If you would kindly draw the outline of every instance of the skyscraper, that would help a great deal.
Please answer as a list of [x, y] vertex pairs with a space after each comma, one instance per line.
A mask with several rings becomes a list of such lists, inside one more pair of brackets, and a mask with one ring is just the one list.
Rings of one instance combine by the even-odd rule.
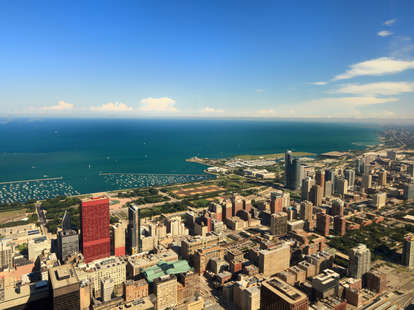
[[339, 216], [335, 216], [334, 219], [334, 230], [335, 234], [342, 236], [345, 234], [346, 230], [346, 221], [344, 217]]
[[322, 204], [323, 190], [321, 186], [315, 184], [312, 187], [309, 194], [309, 199], [315, 206], [319, 206]]
[[317, 216], [317, 232], [324, 236], [328, 236], [329, 235], [330, 221], [330, 216], [326, 214], [322, 213], [318, 213]]
[[272, 235], [279, 236], [283, 236], [287, 234], [287, 226], [288, 214], [284, 212], [277, 212], [279, 213], [271, 214], [271, 231]]
[[81, 223], [81, 244], [82, 252], [86, 263], [100, 258], [104, 258], [110, 256], [110, 236], [109, 229], [110, 231], [109, 212], [109, 199], [102, 197], [95, 197], [82, 200], [81, 205], [80, 219]]
[[303, 178], [303, 171], [301, 174], [301, 169], [304, 169], [303, 168], [299, 159], [295, 158], [293, 158], [292, 152], [288, 149], [285, 154], [285, 173], [286, 187], [290, 189], [295, 190], [299, 188], [300, 186], [301, 178]]
[[310, 199], [309, 195], [312, 185], [313, 187], [314, 181], [314, 180], [309, 177], [307, 177], [302, 180], [301, 195], [302, 202], [303, 201], [307, 200], [310, 201]]
[[403, 246], [402, 260], [402, 264], [406, 266], [411, 270], [414, 268], [414, 234], [412, 233], [408, 233], [410, 234], [405, 235]]
[[79, 251], [79, 238], [78, 233], [74, 230], [72, 228], [70, 220], [70, 215], [65, 211], [62, 221], [62, 230], [58, 231], [57, 236], [57, 254], [58, 258], [62, 263], [68, 257], [73, 254]]
[[277, 213], [283, 211], [283, 195], [277, 192], [272, 192], [271, 195], [270, 209], [272, 214]]
[[80, 282], [76, 273], [73, 266], [68, 264], [50, 268], [48, 271], [49, 273], [49, 287], [51, 302], [51, 309], [61, 310], [65, 310], [80, 309]]
[[351, 190], [353, 190], [355, 182], [355, 171], [352, 169], [345, 169], [344, 174], [345, 179], [348, 181], [348, 188]]
[[128, 248], [130, 255], [135, 254], [140, 252], [141, 248], [140, 231], [140, 227], [139, 208], [135, 205], [130, 205], [129, 209], [128, 210], [128, 217], [129, 221], [128, 226]]
[[325, 171], [323, 170], [318, 170], [317, 172], [316, 170], [315, 180], [317, 185], [318, 185], [323, 189], [324, 189], [325, 183]]
[[371, 253], [369, 249], [363, 244], [359, 244], [359, 245], [353, 248], [350, 257], [349, 272], [352, 277], [357, 278], [361, 278], [364, 274], [370, 270], [371, 258]]
[[307, 310], [309, 307], [309, 301], [307, 296], [302, 292], [291, 286], [285, 282], [277, 278], [273, 278], [262, 282], [261, 290], [260, 303], [260, 309], [265, 310], [273, 310], [277, 309], [290, 310]]

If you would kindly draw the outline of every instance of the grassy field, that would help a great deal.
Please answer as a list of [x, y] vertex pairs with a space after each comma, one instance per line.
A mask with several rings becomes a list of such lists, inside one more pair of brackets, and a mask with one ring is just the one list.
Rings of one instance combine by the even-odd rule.
[[26, 217], [26, 211], [25, 209], [22, 209], [18, 210], [13, 210], [0, 212], [0, 225], [8, 222], [21, 220], [21, 219]]
[[[237, 155], [233, 158], [246, 160], [265, 159], [270, 159], [268, 160], [275, 159], [279, 159], [284, 158], [285, 154], [286, 153], [278, 153], [274, 154], [270, 154], [254, 155]], [[308, 156], [315, 156], [317, 155], [313, 153], [303, 152], [292, 152], [293, 156], [299, 157]]]

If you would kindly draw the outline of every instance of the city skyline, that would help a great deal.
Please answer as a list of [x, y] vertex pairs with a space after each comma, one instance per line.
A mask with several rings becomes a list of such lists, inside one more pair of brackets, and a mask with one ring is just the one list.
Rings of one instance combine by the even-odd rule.
[[12, 2], [0, 4], [2, 48], [0, 52], [1, 116], [58, 117], [140, 117], [265, 118], [336, 118], [407, 119], [414, 118], [412, 104], [414, 89], [414, 63], [413, 22], [410, 16], [414, 5], [408, 1], [393, 3], [388, 1], [364, 2], [349, 1], [345, 4], [326, 2], [299, 5], [270, 2], [220, 2], [198, 3], [182, 1], [172, 3], [154, 2], [149, 3], [125, 1], [115, 7], [109, 2], [94, 2], [82, 3]]

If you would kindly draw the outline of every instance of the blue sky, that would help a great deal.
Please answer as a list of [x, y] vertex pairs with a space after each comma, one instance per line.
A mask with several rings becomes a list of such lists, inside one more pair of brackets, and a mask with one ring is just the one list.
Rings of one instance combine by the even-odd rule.
[[414, 118], [414, 1], [402, 1], [143, 1], [0, 1], [0, 114], [7, 116], [154, 117], [275, 117]]

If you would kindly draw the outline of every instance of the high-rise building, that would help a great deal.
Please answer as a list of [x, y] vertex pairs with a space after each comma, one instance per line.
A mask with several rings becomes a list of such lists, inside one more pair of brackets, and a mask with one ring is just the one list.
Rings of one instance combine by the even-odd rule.
[[260, 307], [261, 310], [276, 310], [280, 309], [287, 310], [308, 310], [309, 306], [309, 302], [308, 298], [305, 294], [281, 280], [277, 278], [274, 278], [269, 280], [264, 281], [261, 286]]
[[49, 273], [49, 286], [51, 302], [51, 308], [55, 310], [67, 310], [80, 309], [80, 282], [72, 265], [68, 264], [50, 268], [48, 271]]
[[290, 267], [290, 256], [291, 258], [290, 250], [290, 246], [288, 243], [284, 243], [277, 246], [269, 250], [266, 249], [259, 252], [259, 272], [264, 274], [264, 276], [270, 276], [282, 271]]
[[413, 176], [414, 178], [414, 164], [409, 164], [407, 170], [407, 172], [408, 176], [412, 178]]
[[12, 268], [12, 261], [14, 252], [14, 248], [10, 241], [12, 241], [9, 239], [4, 239], [0, 240], [0, 271], [2, 271], [6, 269]]
[[283, 236], [287, 234], [287, 224], [288, 214], [284, 212], [280, 212], [272, 214], [271, 215], [271, 231], [272, 235], [279, 236]]
[[403, 185], [403, 198], [406, 200], [410, 200], [414, 198], [414, 183], [408, 183]]
[[272, 192], [271, 194], [270, 209], [271, 213], [274, 214], [283, 211], [283, 195], [280, 193], [276, 192]]
[[322, 204], [323, 190], [321, 186], [314, 184], [316, 185], [313, 185], [310, 191], [309, 196], [310, 201], [316, 206], [320, 206]]
[[381, 193], [376, 193], [374, 196], [373, 202], [374, 206], [378, 209], [381, 208], [385, 206], [387, 197], [387, 193], [385, 192], [379, 192]]
[[301, 195], [301, 197], [302, 201], [306, 201], [304, 200], [310, 201], [310, 192], [311, 188], [314, 184], [314, 180], [309, 177], [307, 177], [302, 180]]
[[343, 195], [347, 194], [348, 190], [348, 181], [345, 179], [341, 177], [337, 177], [335, 180], [335, 193], [340, 194], [338, 195]]
[[340, 199], [334, 199], [332, 202], [331, 214], [334, 216], [344, 216], [344, 201], [343, 201]]
[[332, 195], [332, 187], [333, 189], [332, 181], [328, 180], [330, 181], [325, 181], [324, 194], [325, 197], [331, 197]]
[[293, 158], [292, 152], [288, 149], [285, 154], [285, 171], [286, 187], [290, 189], [295, 190], [299, 188], [300, 186], [301, 178], [303, 178], [303, 173], [302, 171], [303, 167], [301, 164], [300, 160], [296, 158]]
[[387, 184], [387, 171], [385, 170], [381, 170], [379, 173], [378, 178], [378, 182], [380, 186], [386, 186]]
[[57, 236], [57, 256], [60, 261], [64, 262], [66, 258], [70, 256], [75, 253], [79, 253], [79, 237], [78, 233], [74, 230], [72, 228], [70, 220], [70, 216], [66, 210], [62, 220], [62, 230], [58, 231]]
[[117, 224], [111, 225], [111, 235], [110, 233], [111, 241], [111, 255], [116, 256], [125, 256], [126, 252], [125, 241], [126, 241], [125, 226], [120, 223], [115, 223]]
[[364, 174], [362, 180], [362, 190], [363, 188], [366, 192], [366, 190], [372, 187], [372, 175], [370, 174]]
[[350, 259], [349, 270], [350, 276], [354, 277], [355, 278], [361, 278], [364, 274], [370, 270], [371, 258], [371, 253], [369, 249], [366, 245], [362, 244], [359, 244], [359, 245], [353, 248], [351, 252]]
[[355, 168], [356, 174], [361, 175], [362, 175], [362, 174], [364, 170], [364, 162], [362, 158], [357, 158], [355, 164]]
[[348, 189], [353, 190], [355, 182], [355, 171], [352, 169], [345, 169], [344, 172], [344, 176], [348, 183]]
[[156, 299], [156, 310], [162, 310], [166, 309], [171, 308], [177, 305], [177, 278], [173, 275], [167, 275], [160, 278], [155, 279], [154, 282], [155, 291]]
[[41, 236], [28, 241], [28, 259], [34, 262], [41, 253], [45, 250], [50, 250], [51, 246], [51, 241], [46, 238], [48, 237], [44, 236]]
[[334, 219], [334, 230], [335, 234], [342, 236], [345, 235], [346, 229], [346, 219], [343, 217], [339, 216], [335, 216]]
[[318, 170], [317, 172], [316, 170], [315, 178], [316, 184], [320, 186], [323, 190], [324, 189], [325, 183], [325, 171], [323, 170]]
[[301, 203], [300, 212], [300, 217], [304, 220], [311, 221], [313, 217], [313, 205], [311, 202], [307, 201]]
[[410, 234], [405, 235], [403, 246], [402, 260], [402, 264], [406, 266], [411, 270], [414, 269], [414, 234], [412, 233], [408, 233]]
[[140, 221], [140, 210], [137, 206], [133, 204], [129, 206], [128, 211], [128, 217], [129, 221], [128, 226], [128, 250], [131, 255], [136, 254], [141, 252]]
[[101, 279], [101, 297], [103, 302], [107, 302], [111, 300], [113, 291], [114, 291], [114, 283], [112, 279], [111, 278], [107, 278], [105, 279]]
[[317, 230], [320, 234], [324, 236], [328, 236], [329, 235], [330, 221], [330, 216], [326, 214], [322, 213], [318, 213], [317, 216]]
[[232, 206], [232, 216], [237, 216], [239, 211], [243, 210], [243, 201], [241, 197], [241, 196], [234, 194], [233, 195], [231, 198]]
[[81, 225], [81, 247], [84, 258], [87, 263], [94, 260], [110, 256], [110, 236], [109, 227], [110, 223], [109, 218], [109, 199], [102, 197], [95, 197], [82, 200], [81, 205], [80, 219]]

